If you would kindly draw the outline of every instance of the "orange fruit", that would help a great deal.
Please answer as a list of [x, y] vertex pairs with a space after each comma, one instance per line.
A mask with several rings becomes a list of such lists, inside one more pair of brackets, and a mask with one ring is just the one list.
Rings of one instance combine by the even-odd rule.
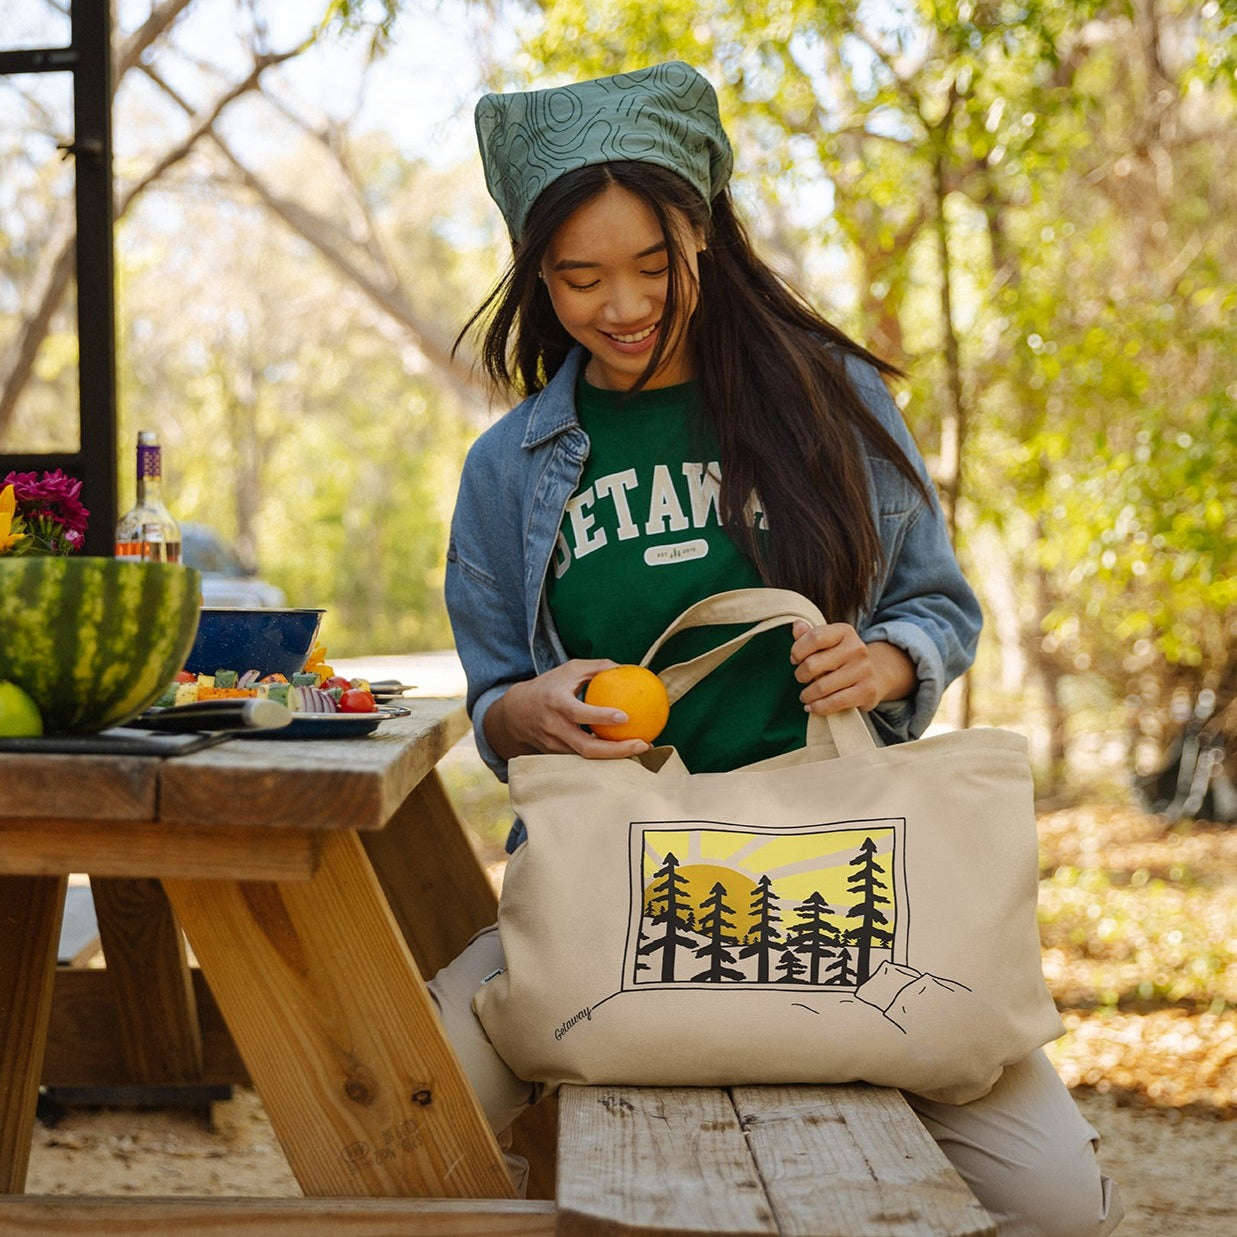
[[590, 729], [602, 739], [615, 740], [641, 739], [652, 744], [664, 728], [668, 719], [670, 705], [666, 688], [655, 673], [638, 665], [626, 664], [602, 671], [587, 683], [585, 702], [591, 705], [622, 710], [628, 717], [628, 722], [612, 724], [591, 724]]

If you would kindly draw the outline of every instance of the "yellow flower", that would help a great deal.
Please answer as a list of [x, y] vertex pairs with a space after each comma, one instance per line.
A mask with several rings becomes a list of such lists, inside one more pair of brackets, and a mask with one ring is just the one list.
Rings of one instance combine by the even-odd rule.
[[315, 643], [307, 659], [303, 669], [305, 673], [314, 673], [318, 675], [320, 682], [334, 675], [334, 670], [326, 661], [327, 651], [325, 646], [321, 643]]
[[11, 531], [16, 509], [16, 500], [14, 486], [10, 483], [0, 493], [0, 554], [11, 548], [26, 535], [19, 532], [15, 533]]

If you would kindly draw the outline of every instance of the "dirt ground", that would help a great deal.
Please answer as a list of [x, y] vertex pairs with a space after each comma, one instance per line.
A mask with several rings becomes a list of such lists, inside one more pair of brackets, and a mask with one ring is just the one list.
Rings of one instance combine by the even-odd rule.
[[[1041, 923], [1045, 946], [1045, 973], [1070, 1032], [1048, 1051], [1086, 1117], [1101, 1135], [1103, 1167], [1120, 1184], [1128, 1210], [1121, 1237], [1237, 1237], [1237, 865], [1237, 829], [1173, 827], [1124, 807], [1095, 807], [1041, 814]], [[26, 1190], [38, 1194], [295, 1196], [300, 1193], [255, 1091], [237, 1087], [229, 1098], [197, 1110], [63, 1109], [36, 1125]], [[454, 798], [471, 825], [486, 815], [493, 781], [477, 782], [463, 748], [450, 754], [443, 770]], [[478, 840], [480, 857], [501, 880], [500, 823], [489, 823]]]

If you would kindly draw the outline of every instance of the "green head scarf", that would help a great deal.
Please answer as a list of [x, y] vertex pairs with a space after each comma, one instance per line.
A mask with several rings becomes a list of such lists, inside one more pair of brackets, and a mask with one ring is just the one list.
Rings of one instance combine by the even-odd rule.
[[671, 62], [628, 73], [539, 91], [486, 95], [476, 104], [475, 123], [488, 189], [506, 219], [512, 237], [518, 239], [533, 201], [550, 184], [567, 172], [586, 166], [621, 160], [654, 163], [682, 175], [709, 203], [728, 181], [733, 163], [731, 147], [720, 121], [716, 95], [710, 83], [684, 62]]

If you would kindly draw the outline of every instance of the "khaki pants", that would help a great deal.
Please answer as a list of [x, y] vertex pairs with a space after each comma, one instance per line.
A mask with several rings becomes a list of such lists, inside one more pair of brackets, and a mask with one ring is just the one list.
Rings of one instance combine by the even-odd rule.
[[[1083, 1118], [1043, 1051], [1007, 1068], [991, 1093], [966, 1105], [948, 1105], [907, 1094], [910, 1106], [996, 1223], [1002, 1237], [1101, 1237], [1115, 1229], [1124, 1213], [1116, 1185], [1101, 1173], [1096, 1156], [1098, 1134]], [[445, 1030], [496, 1132], [505, 1130], [523, 1109], [540, 1098], [540, 1087], [518, 1079], [495, 1052], [470, 1004], [483, 980], [505, 965], [495, 926], [475, 935], [463, 952], [429, 983], [438, 1003]]]

